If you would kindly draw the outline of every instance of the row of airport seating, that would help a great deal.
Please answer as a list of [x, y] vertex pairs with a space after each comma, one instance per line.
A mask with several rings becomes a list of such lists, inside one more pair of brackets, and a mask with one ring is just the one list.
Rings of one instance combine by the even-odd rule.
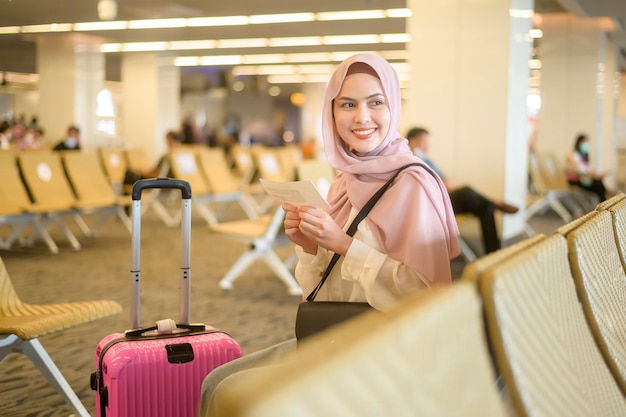
[[251, 374], [225, 380], [217, 394], [218, 417], [362, 416], [530, 417], [595, 416], [611, 417], [626, 416], [626, 195], [620, 194], [559, 228], [551, 235], [538, 234], [476, 260], [465, 267], [462, 279], [452, 285], [417, 295], [386, 314], [369, 313], [327, 330], [325, 335], [304, 341], [278, 365], [263, 367]]
[[[131, 232], [130, 220], [124, 211], [124, 206], [131, 204], [125, 198], [114, 193], [103, 171], [99, 169], [100, 164], [95, 153], [86, 153], [75, 151], [60, 152], [46, 151], [31, 151], [25, 152], [1, 151], [0, 159], [0, 225], [9, 229], [8, 236], [0, 236], [0, 249], [10, 249], [14, 244], [32, 245], [35, 239], [42, 239], [52, 253], [58, 253], [59, 247], [50, 235], [50, 228], [54, 226], [58, 227], [74, 250], [80, 250], [81, 244], [64, 220], [69, 218], [75, 222], [85, 236], [92, 237], [107, 219], [113, 214]], [[89, 227], [84, 217], [95, 213], [99, 216], [97, 222]]]
[[565, 174], [565, 169], [553, 153], [545, 151], [534, 151], [529, 156], [529, 172], [531, 193], [529, 197], [529, 203], [526, 209], [526, 221], [548, 209], [552, 210], [566, 223], [593, 209], [594, 205], [598, 203], [594, 195], [580, 188], [569, 184]]

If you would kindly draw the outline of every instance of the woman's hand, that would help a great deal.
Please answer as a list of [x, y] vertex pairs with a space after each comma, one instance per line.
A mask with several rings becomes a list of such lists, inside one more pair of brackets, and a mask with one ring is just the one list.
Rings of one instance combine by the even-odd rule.
[[303, 233], [300, 229], [300, 225], [301, 221], [298, 207], [289, 203], [283, 203], [282, 207], [285, 213], [284, 227], [286, 236], [294, 243], [302, 247], [305, 252], [314, 255], [316, 254], [318, 245], [315, 239], [312, 238]]
[[307, 206], [299, 206], [298, 213], [300, 220], [299, 229], [302, 234], [315, 241], [317, 245], [341, 255], [345, 255], [353, 239], [343, 230], [325, 210]]

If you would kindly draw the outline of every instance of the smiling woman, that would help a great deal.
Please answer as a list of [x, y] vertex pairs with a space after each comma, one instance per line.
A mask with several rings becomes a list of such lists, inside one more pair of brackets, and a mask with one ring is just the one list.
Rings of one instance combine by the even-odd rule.
[[[367, 303], [376, 310], [387, 311], [409, 296], [437, 285], [449, 285], [451, 281], [450, 260], [458, 255], [457, 227], [448, 194], [442, 181], [419, 159], [413, 155], [406, 139], [397, 134], [401, 112], [400, 86], [397, 74], [389, 62], [376, 54], [364, 53], [351, 56], [339, 65], [328, 83], [322, 111], [322, 132], [327, 160], [340, 173], [331, 184], [327, 199], [330, 207], [326, 209], [283, 203], [285, 235], [295, 244], [298, 258], [295, 275], [307, 300]], [[295, 347], [295, 339], [249, 355], [220, 367], [207, 376], [203, 385], [203, 415], [219, 416], [215, 412], [220, 396], [238, 376], [244, 377], [261, 362], [267, 363]], [[362, 210], [389, 180], [389, 185], [367, 214]]]

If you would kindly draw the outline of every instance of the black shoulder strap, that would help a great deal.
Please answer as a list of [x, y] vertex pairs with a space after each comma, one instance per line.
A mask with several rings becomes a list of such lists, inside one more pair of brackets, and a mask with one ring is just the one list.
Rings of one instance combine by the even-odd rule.
[[[435, 175], [428, 166], [419, 162], [415, 162], [403, 166], [371, 197], [356, 216], [348, 228], [347, 233], [349, 236], [353, 236], [357, 229], [358, 224], [367, 216], [375, 204], [403, 170], [411, 166], [420, 166], [426, 169], [431, 175]], [[319, 283], [307, 297], [305, 301], [313, 301], [328, 277], [332, 269], [341, 255], [335, 253], [331, 259]]]

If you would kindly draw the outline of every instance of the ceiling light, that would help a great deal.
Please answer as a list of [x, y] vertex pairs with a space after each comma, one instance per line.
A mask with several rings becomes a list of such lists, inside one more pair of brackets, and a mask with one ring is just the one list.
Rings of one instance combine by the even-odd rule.
[[186, 21], [189, 27], [200, 27], [221, 26], [244, 25], [249, 24], [249, 17], [245, 16], [223, 16], [221, 17], [210, 17], [190, 18]]
[[106, 22], [91, 22], [75, 23], [73, 27], [73, 31], [86, 31], [109, 30], [122, 30], [127, 28], [128, 24], [126, 21], [108, 21]]
[[250, 24], [259, 24], [282, 23], [291, 23], [300, 22], [311, 21], [315, 20], [315, 15], [312, 13], [285, 13], [281, 14], [254, 15], [250, 16]]
[[182, 57], [176, 57], [174, 60], [174, 65], [177, 66], [198, 66], [200, 63], [200, 57], [194, 56], [184, 56]]
[[320, 12], [316, 14], [316, 20], [321, 21], [346, 20], [361, 19], [376, 19], [385, 17], [385, 12], [382, 10], [354, 10], [350, 11], [328, 12]]
[[194, 41], [173, 41], [169, 42], [168, 50], [187, 50], [208, 49], [212, 49], [216, 47], [216, 42], [213, 40], [198, 40]]
[[173, 28], [178, 28], [187, 26], [187, 19], [183, 18], [173, 18], [169, 19], [156, 19], [138, 20], [134, 20], [129, 22], [129, 29], [150, 29]]
[[51, 24], [32, 25], [24, 26], [23, 25], [21, 29], [22, 33], [29, 33], [50, 32], [59, 32], [70, 31], [73, 25], [68, 23], [66, 24], [59, 24], [53, 23]]
[[217, 48], [223, 48], [221, 49], [230, 48], [240, 48], [251, 47], [249, 48], [258, 47], [266, 47], [269, 41], [265, 38], [249, 38], [247, 39], [224, 39], [217, 41]]
[[6, 27], [0, 27], [0, 34], [10, 34], [19, 33], [20, 31], [20, 27], [18, 26], [10, 26]]
[[408, 8], [400, 8], [398, 9], [388, 9], [384, 12], [386, 12], [386, 16], [390, 18], [402, 18], [411, 17], [412, 13], [410, 9]]
[[246, 55], [243, 60], [243, 63], [248, 64], [278, 64], [286, 62], [284, 54], [257, 54], [253, 55]]
[[162, 51], [166, 50], [167, 46], [167, 42], [138, 42], [134, 43], [126, 43], [122, 44], [122, 51], [127, 52], [152, 51]]

